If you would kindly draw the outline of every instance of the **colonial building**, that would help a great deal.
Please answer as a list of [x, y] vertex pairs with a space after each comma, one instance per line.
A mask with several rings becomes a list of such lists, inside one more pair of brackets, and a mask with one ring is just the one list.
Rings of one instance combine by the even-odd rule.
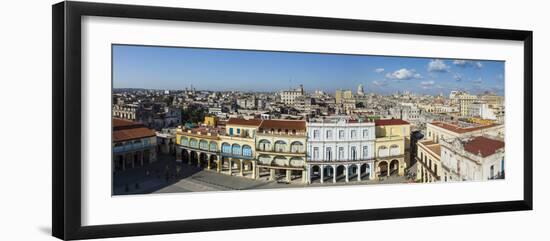
[[441, 141], [441, 151], [442, 173], [443, 181], [464, 181], [479, 180], [502, 179], [505, 173], [504, 165], [505, 142], [484, 136], [477, 136], [465, 138], [447, 139]]
[[283, 177], [285, 181], [290, 182], [297, 179], [299, 181], [304, 183], [307, 181], [306, 164], [306, 122], [302, 120], [263, 120], [256, 135], [256, 149], [258, 164], [258, 173], [260, 178], [267, 176], [269, 180], [274, 180]]
[[329, 119], [307, 123], [307, 133], [308, 137], [307, 146], [307, 164], [309, 176], [308, 183], [319, 181], [318, 182], [322, 183], [326, 181], [333, 182], [341, 181], [346, 182], [353, 180], [359, 181], [373, 178], [373, 170], [375, 153], [375, 128], [374, 123], [341, 118], [339, 119]]
[[458, 123], [438, 122], [427, 123], [427, 131], [426, 140], [418, 143], [418, 153], [416, 157], [418, 161], [417, 172], [417, 181], [426, 182], [461, 180], [480, 180], [488, 178], [497, 178], [504, 175], [504, 163], [503, 159], [504, 151], [504, 129], [503, 125], [495, 124], [469, 124], [466, 126], [462, 126]]
[[141, 167], [154, 161], [156, 161], [156, 135], [154, 131], [146, 127], [142, 124], [127, 120], [119, 119], [112, 119], [113, 128], [112, 137], [113, 162], [114, 172], [123, 171], [129, 168]]
[[417, 144], [418, 149], [416, 159], [417, 159], [416, 180], [423, 183], [440, 181], [442, 172], [441, 157], [441, 146], [438, 144], [430, 140], [426, 140], [420, 141]]
[[406, 154], [410, 148], [410, 124], [407, 122], [400, 119], [384, 119], [384, 120], [375, 120], [376, 132], [375, 148], [376, 168], [376, 175], [381, 177], [385, 176], [396, 175], [403, 176], [409, 159]]
[[221, 157], [221, 164], [224, 170], [227, 169], [227, 174], [253, 178], [257, 178], [256, 156], [255, 143], [257, 132], [262, 120], [256, 119], [252, 119], [248, 120], [235, 118], [230, 118], [227, 122], [225, 128], [225, 133], [219, 136], [221, 145], [220, 155]]
[[198, 127], [200, 128], [186, 129], [178, 129], [176, 136], [176, 142], [177, 146], [176, 153], [176, 161], [180, 162], [184, 162], [190, 165], [194, 165], [208, 169], [214, 169], [221, 173], [220, 156], [220, 150], [219, 146], [221, 129], [216, 128]]

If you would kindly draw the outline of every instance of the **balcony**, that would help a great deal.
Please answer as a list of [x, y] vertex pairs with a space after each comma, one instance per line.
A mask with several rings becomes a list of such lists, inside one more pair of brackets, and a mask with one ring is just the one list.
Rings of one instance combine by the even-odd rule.
[[116, 153], [126, 152], [140, 150], [147, 149], [153, 147], [154, 145], [150, 143], [138, 142], [140, 143], [136, 143], [126, 144], [121, 146], [117, 146], [113, 147], [113, 152]]
[[307, 154], [306, 153], [305, 148], [292, 149], [286, 148], [262, 148], [261, 146], [257, 146], [256, 148], [256, 152], [260, 153], [269, 154], [287, 154], [299, 156]]

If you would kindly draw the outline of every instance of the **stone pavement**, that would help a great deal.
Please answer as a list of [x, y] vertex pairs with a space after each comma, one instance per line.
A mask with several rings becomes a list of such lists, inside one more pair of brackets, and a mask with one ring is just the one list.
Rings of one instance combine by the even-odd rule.
[[132, 169], [127, 170], [121, 173], [114, 174], [114, 179], [113, 191], [114, 195], [158, 193], [196, 192], [209, 191], [241, 190], [258, 189], [287, 188], [330, 186], [353, 185], [365, 185], [408, 183], [407, 177], [399, 176], [384, 177], [382, 180], [362, 180], [360, 183], [355, 180], [346, 183], [341, 180], [334, 184], [330, 181], [326, 181], [322, 184], [317, 182], [308, 185], [300, 183], [298, 178], [295, 182], [288, 184], [265, 180], [267, 179], [255, 180], [250, 178], [218, 173], [213, 170], [205, 170], [195, 166], [191, 166], [184, 163], [176, 163], [173, 156], [159, 156], [158, 161], [145, 167]]

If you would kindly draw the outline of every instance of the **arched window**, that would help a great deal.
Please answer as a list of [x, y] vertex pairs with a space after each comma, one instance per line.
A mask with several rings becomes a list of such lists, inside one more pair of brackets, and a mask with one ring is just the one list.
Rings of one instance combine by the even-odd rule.
[[378, 156], [381, 157], [385, 157], [389, 155], [389, 149], [385, 146], [380, 146], [378, 150]]
[[217, 143], [213, 141], [211, 142], [210, 143], [210, 151], [215, 152], [217, 151]]
[[391, 145], [390, 148], [390, 154], [391, 156], [395, 156], [400, 155], [400, 150], [399, 146], [394, 144], [395, 145]]
[[357, 157], [356, 152], [356, 147], [354, 146], [352, 147], [351, 148], [351, 158], [354, 162], [355, 161]]
[[259, 145], [258, 148], [262, 151], [271, 151], [271, 142], [267, 140], [263, 139], [259, 141]]
[[235, 155], [242, 155], [241, 146], [237, 144], [233, 144], [232, 147], [232, 154]]
[[363, 146], [362, 149], [362, 155], [363, 159], [368, 159], [368, 146]]
[[203, 150], [208, 150], [208, 142], [205, 140], [201, 140], [199, 143], [199, 148]]
[[327, 147], [326, 150], [326, 159], [327, 161], [331, 161], [332, 159], [332, 152], [331, 147]]
[[297, 141], [295, 141], [291, 143], [290, 149], [291, 149], [290, 151], [294, 153], [296, 153], [303, 152], [304, 150], [304, 146], [301, 142]]
[[242, 150], [242, 155], [244, 156], [251, 157], [252, 155], [252, 149], [251, 147], [247, 145], [243, 145]]
[[223, 143], [222, 146], [222, 152], [225, 153], [231, 153], [231, 145], [227, 143]]
[[198, 148], [198, 141], [195, 139], [190, 139], [190, 147], [194, 148]]
[[275, 142], [275, 151], [280, 152], [286, 152], [287, 150], [286, 146], [287, 146], [286, 142], [279, 140]]

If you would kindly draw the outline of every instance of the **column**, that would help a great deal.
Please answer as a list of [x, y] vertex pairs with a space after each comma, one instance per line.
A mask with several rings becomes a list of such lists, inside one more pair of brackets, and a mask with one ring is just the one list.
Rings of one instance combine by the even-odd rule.
[[230, 158], [228, 161], [228, 168], [229, 166], [228, 170], [228, 174], [231, 175], [232, 175], [232, 161]]
[[257, 168], [255, 164], [255, 161], [253, 161], [252, 164], [252, 177], [253, 179], [257, 179], [257, 170], [256, 170]]
[[270, 178], [268, 179], [272, 180], [275, 180], [275, 169], [269, 169], [270, 173]]
[[200, 167], [201, 163], [201, 154], [203, 154], [199, 152], [198, 154], [197, 152], [197, 159], [198, 157], [197, 162], [197, 167]]
[[244, 166], [242, 158], [241, 161], [240, 159], [238, 163], [239, 167], [239, 174], [241, 177], [244, 176], [243, 173], [243, 168]]
[[207, 169], [210, 170], [211, 168], [211, 154], [207, 154]]
[[320, 183], [322, 184], [324, 180], [324, 170], [325, 172], [324, 168], [324, 165], [320, 165]]
[[360, 183], [361, 179], [361, 166], [363, 165], [359, 164], [357, 170], [357, 181], [359, 181]]
[[308, 174], [307, 180], [307, 184], [311, 184], [311, 169], [312, 169], [308, 164], [307, 169], [307, 176]]
[[188, 150], [186, 150], [188, 158], [188, 165], [191, 165], [191, 161], [192, 157], [191, 156], [191, 152]]
[[309, 179], [310, 180], [308, 176], [309, 171], [303, 170], [302, 173], [302, 183], [309, 183]]
[[349, 165], [346, 165], [344, 166], [345, 170], [344, 168], [345, 174], [345, 182], [348, 183], [349, 181]]
[[221, 156], [217, 155], [216, 156], [217, 171], [218, 173], [222, 171], [222, 163], [220, 159], [220, 157]]
[[182, 160], [182, 149], [178, 148], [176, 148], [176, 161], [178, 161], [178, 162]]
[[286, 170], [286, 180], [287, 182], [291, 182], [291, 170]]
[[336, 183], [336, 172], [337, 174], [335, 165], [332, 165], [332, 172], [333, 170], [332, 174], [333, 178], [333, 183]]
[[372, 165], [374, 165], [374, 163], [370, 164], [369, 165], [369, 173], [370, 171], [369, 175], [369, 179], [372, 180], [375, 178], [374, 169], [376, 168]]

